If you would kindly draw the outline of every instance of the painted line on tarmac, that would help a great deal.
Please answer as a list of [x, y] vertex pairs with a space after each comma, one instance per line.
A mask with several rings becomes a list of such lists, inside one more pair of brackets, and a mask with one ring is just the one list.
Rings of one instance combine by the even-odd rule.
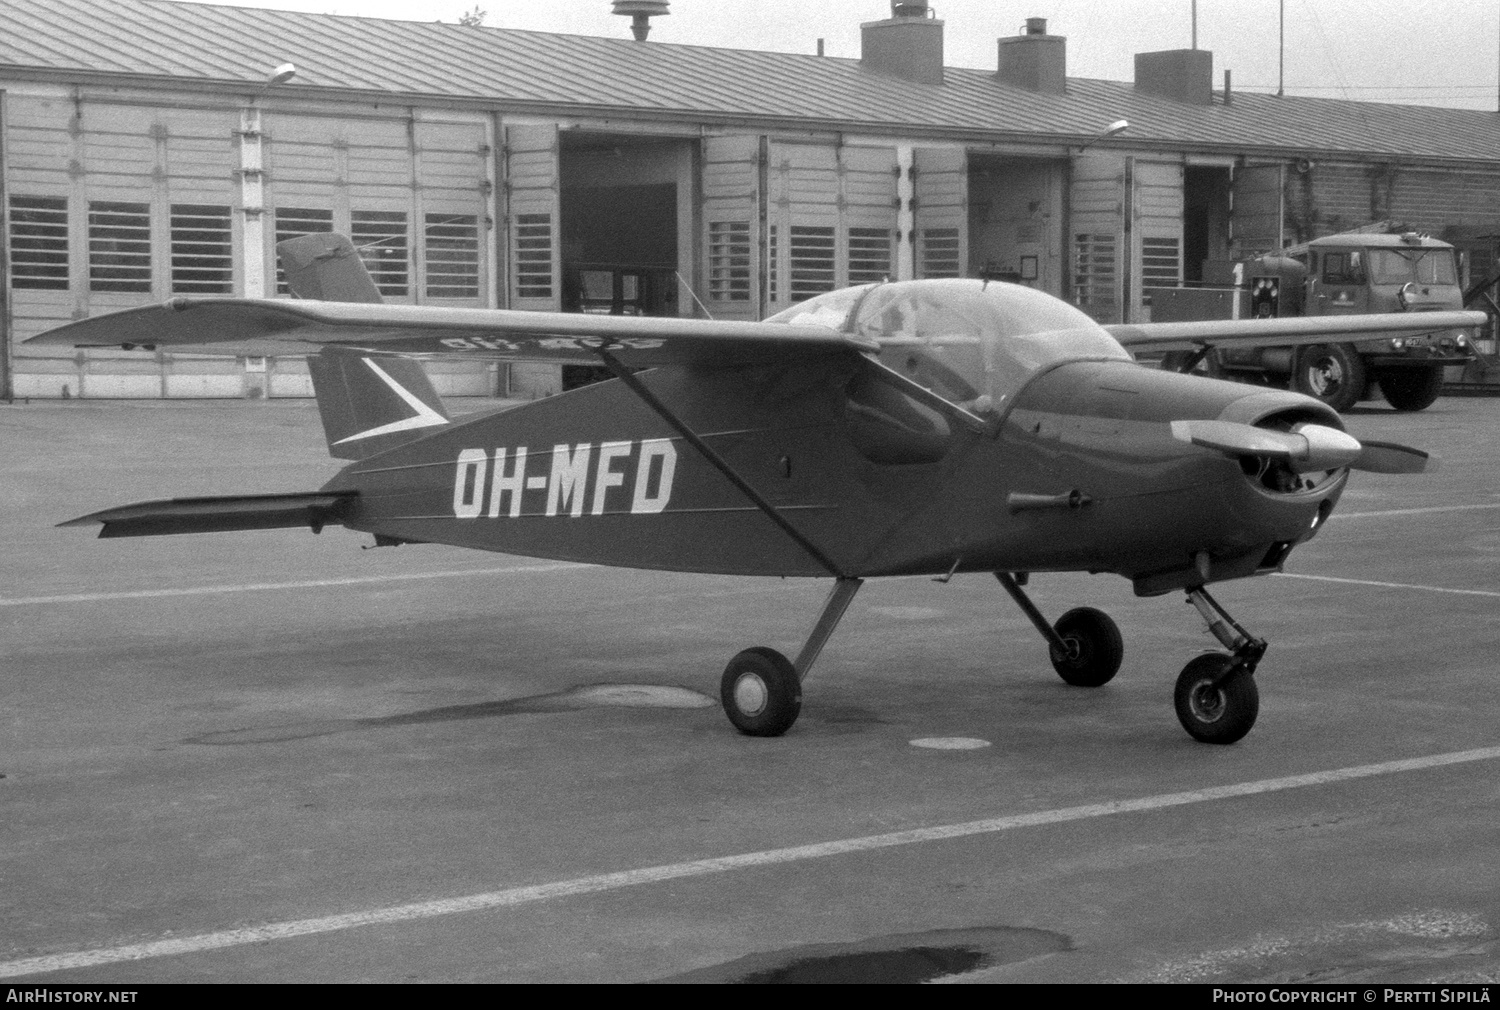
[[1460, 595], [1469, 595], [1494, 598], [1500, 598], [1500, 591], [1465, 589], [1358, 579], [1281, 572], [1277, 573], [1278, 577], [1395, 589], [1406, 589]]
[[1500, 759], [1500, 745], [1173, 793], [1087, 805], [642, 868], [453, 898], [408, 904], [108, 948], [53, 954], [0, 963], [0, 979], [205, 951], [345, 930], [361, 926], [427, 919], [459, 913], [504, 908], [673, 880], [890, 848], [997, 833], [1022, 828], [1064, 823], [1120, 814], [1150, 811], [1482, 761]]
[[256, 583], [110, 592], [87, 593], [0, 599], [0, 607], [91, 602], [134, 599], [228, 594], [260, 591], [335, 587], [501, 574], [523, 574], [589, 567], [583, 563], [558, 563], [534, 565], [405, 573], [370, 576], [271, 583]]
[[1347, 513], [1334, 513], [1330, 520], [1371, 518], [1391, 516], [1403, 516], [1449, 512], [1500, 509], [1500, 503], [1440, 506]]

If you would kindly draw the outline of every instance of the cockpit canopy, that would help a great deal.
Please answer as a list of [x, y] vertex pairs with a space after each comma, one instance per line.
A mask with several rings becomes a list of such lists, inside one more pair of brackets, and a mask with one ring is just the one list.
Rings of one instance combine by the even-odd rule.
[[881, 363], [948, 400], [980, 416], [1002, 410], [1032, 375], [1058, 361], [1082, 359], [1131, 359], [1122, 346], [1087, 315], [1053, 296], [1021, 285], [965, 279], [890, 282], [836, 291], [793, 306], [766, 321], [796, 324], [821, 324], [879, 342]]

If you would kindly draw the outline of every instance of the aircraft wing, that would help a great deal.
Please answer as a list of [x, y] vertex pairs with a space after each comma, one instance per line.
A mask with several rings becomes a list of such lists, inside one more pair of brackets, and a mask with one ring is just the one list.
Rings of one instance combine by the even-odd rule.
[[265, 299], [172, 299], [167, 302], [73, 322], [31, 338], [27, 344], [137, 348], [173, 347], [220, 354], [307, 354], [329, 344], [414, 354], [441, 354], [490, 359], [599, 364], [594, 348], [606, 347], [626, 366], [645, 367], [676, 363], [749, 364], [878, 349], [876, 345], [824, 327], [657, 317], [638, 317], [409, 305]]
[[1205, 346], [1238, 347], [1300, 345], [1364, 339], [1380, 336], [1420, 335], [1448, 329], [1481, 326], [1487, 321], [1484, 313], [1475, 311], [1437, 311], [1418, 313], [1399, 313], [1285, 318], [1115, 324], [1104, 326], [1122, 345], [1133, 351], [1159, 351], [1192, 350]]

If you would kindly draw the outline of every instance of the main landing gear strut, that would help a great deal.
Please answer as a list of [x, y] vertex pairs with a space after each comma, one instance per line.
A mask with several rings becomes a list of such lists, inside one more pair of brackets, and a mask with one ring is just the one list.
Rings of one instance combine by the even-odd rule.
[[[1190, 661], [1178, 676], [1174, 694], [1175, 708], [1183, 727], [1198, 741], [1225, 745], [1239, 740], [1252, 728], [1258, 713], [1258, 691], [1252, 676], [1268, 645], [1241, 627], [1204, 588], [1189, 589], [1186, 596], [1207, 622], [1211, 633], [1230, 651], [1206, 653]], [[1123, 657], [1122, 637], [1114, 621], [1093, 607], [1070, 610], [1051, 626], [1024, 591], [1025, 573], [995, 572], [996, 578], [1047, 641], [1053, 666], [1064, 681], [1073, 686], [1099, 687], [1114, 677]]]
[[740, 732], [753, 736], [780, 736], [792, 726], [799, 714], [801, 705], [801, 685], [862, 584], [862, 578], [838, 577], [835, 582], [818, 620], [794, 663], [776, 650], [766, 647], [752, 647], [737, 654], [727, 666], [721, 679], [720, 696], [726, 715]]

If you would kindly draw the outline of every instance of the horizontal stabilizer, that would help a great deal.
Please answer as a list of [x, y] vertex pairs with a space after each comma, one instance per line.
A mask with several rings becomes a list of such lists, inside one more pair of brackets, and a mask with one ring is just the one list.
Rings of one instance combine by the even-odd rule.
[[79, 526], [100, 522], [103, 527], [99, 535], [104, 538], [287, 528], [307, 526], [318, 532], [326, 525], [341, 523], [353, 504], [358, 492], [345, 491], [172, 499], [144, 502], [104, 510], [58, 524], [62, 526]]
[[338, 233], [316, 233], [285, 240], [276, 244], [276, 251], [290, 290], [299, 298], [331, 301], [365, 303], [382, 303], [382, 296], [349, 238]]
[[1345, 342], [1384, 336], [1415, 336], [1447, 330], [1484, 325], [1488, 319], [1482, 311], [1435, 311], [1429, 312], [1228, 320], [1215, 320], [1113, 324], [1105, 327], [1122, 345], [1133, 351], [1153, 351], [1192, 350], [1206, 346], [1232, 348], [1303, 345], [1332, 342]]

